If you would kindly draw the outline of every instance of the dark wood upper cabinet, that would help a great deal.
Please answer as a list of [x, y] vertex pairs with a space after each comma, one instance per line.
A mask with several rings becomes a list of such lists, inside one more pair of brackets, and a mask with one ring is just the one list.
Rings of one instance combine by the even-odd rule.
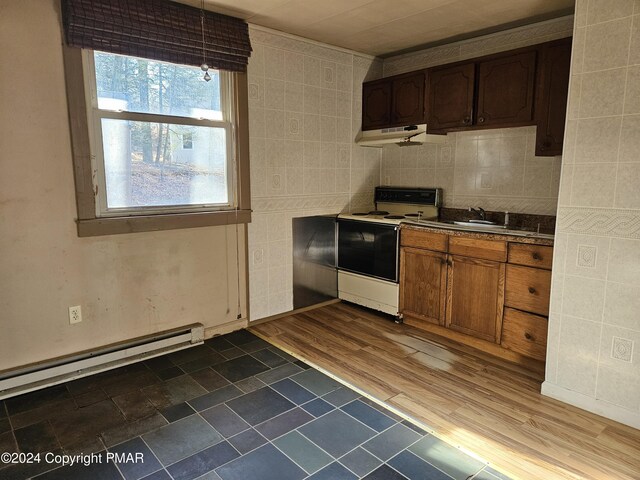
[[403, 76], [393, 79], [391, 86], [392, 95], [391, 108], [391, 124], [399, 126], [424, 123], [424, 113], [425, 83], [426, 77], [425, 73], [421, 71], [407, 76]]
[[424, 70], [368, 82], [363, 84], [363, 107], [362, 130], [368, 130], [407, 125], [421, 124], [425, 122], [425, 96], [426, 74]]
[[435, 68], [429, 71], [429, 83], [427, 117], [427, 129], [434, 132], [466, 127], [472, 124], [474, 98], [475, 64], [473, 63]]
[[560, 40], [403, 74], [363, 84], [363, 113], [362, 130], [369, 130], [427, 123], [428, 133], [445, 134], [452, 131], [537, 125], [536, 156], [551, 156], [561, 154], [564, 135], [571, 51], [571, 38]]
[[502, 56], [497, 58], [480, 62], [478, 66], [478, 86], [476, 124], [480, 126], [500, 127], [533, 124], [534, 91], [535, 87], [537, 50]]
[[363, 105], [362, 130], [368, 130], [382, 128], [390, 124], [391, 100], [391, 82], [387, 79], [363, 83]]
[[571, 52], [572, 42], [571, 37], [546, 44], [542, 47], [538, 73], [536, 100], [536, 118], [537, 122], [536, 151], [536, 156], [553, 156], [562, 154], [566, 115], [570, 69]]

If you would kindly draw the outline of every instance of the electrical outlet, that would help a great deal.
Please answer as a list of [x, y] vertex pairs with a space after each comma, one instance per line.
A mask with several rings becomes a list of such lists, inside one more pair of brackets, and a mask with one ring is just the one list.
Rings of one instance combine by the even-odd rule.
[[70, 324], [74, 324], [82, 322], [82, 317], [81, 306], [77, 305], [79, 306], [75, 306], [69, 307], [69, 320]]

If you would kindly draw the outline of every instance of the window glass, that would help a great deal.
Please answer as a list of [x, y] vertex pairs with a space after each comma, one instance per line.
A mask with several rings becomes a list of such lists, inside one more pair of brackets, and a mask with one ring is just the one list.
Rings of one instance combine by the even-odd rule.
[[93, 145], [100, 154], [95, 156], [96, 168], [95, 186], [98, 192], [96, 216], [109, 216], [223, 209], [234, 205], [234, 198], [229, 175], [229, 142], [233, 139], [230, 115], [231, 108], [222, 103], [229, 98], [221, 93], [228, 90], [229, 76], [226, 72], [210, 71], [211, 81], [205, 81], [200, 68], [173, 64], [100, 52], [92, 52], [95, 78], [95, 99], [93, 103]]
[[94, 58], [98, 104], [98, 108], [106, 110], [125, 111], [141, 113], [160, 114], [214, 120], [222, 120], [220, 77], [220, 71], [210, 70], [211, 81], [207, 82], [203, 81], [203, 73], [200, 68], [155, 61], [140, 58], [111, 54], [95, 51]]
[[[105, 170], [107, 209], [146, 207], [229, 204], [226, 159], [226, 132], [224, 128], [219, 128], [113, 119], [102, 119], [102, 134]], [[184, 148], [186, 138], [190, 138], [190, 148]]]

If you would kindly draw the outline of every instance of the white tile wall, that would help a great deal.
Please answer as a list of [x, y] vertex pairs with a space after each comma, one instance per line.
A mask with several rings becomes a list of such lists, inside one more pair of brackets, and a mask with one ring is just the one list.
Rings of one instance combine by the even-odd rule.
[[379, 185], [381, 151], [374, 149], [363, 149], [354, 145], [353, 140], [360, 127], [361, 109], [361, 85], [364, 80], [381, 76], [383, 64], [370, 58], [272, 31], [251, 27], [250, 33], [254, 50], [248, 66], [251, 173], [253, 220], [249, 226], [250, 314], [252, 320], [292, 310], [292, 217], [339, 212], [361, 204], [370, 205], [375, 185]]
[[400, 147], [389, 145], [384, 147], [381, 176], [383, 183], [390, 185], [407, 186], [439, 187], [444, 189], [444, 206], [456, 208], [466, 208], [470, 206], [481, 206], [486, 209], [493, 210], [552, 215], [556, 214], [561, 165], [561, 157], [538, 157], [534, 156], [535, 144], [535, 127], [518, 128], [449, 133], [445, 144], [433, 145], [426, 144], [418, 147]]
[[[603, 411], [630, 412], [626, 414], [615, 413], [618, 418], [640, 418], [640, 356], [637, 351], [640, 340], [640, 161], [640, 48], [640, 0], [577, 0], [569, 103], [570, 119], [565, 140], [565, 162], [560, 183], [557, 237], [566, 241], [566, 247], [555, 251], [546, 382], [595, 398]], [[558, 339], [552, 338], [551, 332], [560, 332]]]

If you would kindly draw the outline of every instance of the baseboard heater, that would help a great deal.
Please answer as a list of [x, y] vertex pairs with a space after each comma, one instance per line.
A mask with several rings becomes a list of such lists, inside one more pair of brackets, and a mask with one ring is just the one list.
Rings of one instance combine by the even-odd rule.
[[9, 370], [0, 371], [0, 400], [87, 376], [194, 346], [202, 344], [204, 340], [204, 328], [202, 324], [190, 325], [106, 346], [72, 355], [60, 357], [48, 361], [35, 363]]

